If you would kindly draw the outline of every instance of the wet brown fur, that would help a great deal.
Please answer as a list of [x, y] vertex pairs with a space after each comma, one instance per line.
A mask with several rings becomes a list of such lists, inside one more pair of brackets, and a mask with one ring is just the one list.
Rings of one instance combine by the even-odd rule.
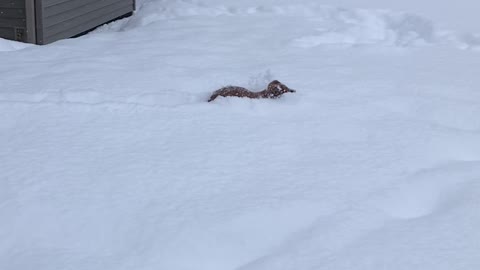
[[227, 86], [215, 91], [211, 96], [208, 102], [210, 102], [217, 98], [218, 96], [227, 97], [231, 96], [236, 97], [245, 97], [254, 99], [267, 98], [273, 98], [271, 99], [277, 98], [286, 93], [291, 92], [297, 92], [294, 90], [289, 88], [285, 85], [276, 80], [274, 80], [268, 84], [267, 89], [259, 92], [254, 92], [242, 87], [236, 86]]

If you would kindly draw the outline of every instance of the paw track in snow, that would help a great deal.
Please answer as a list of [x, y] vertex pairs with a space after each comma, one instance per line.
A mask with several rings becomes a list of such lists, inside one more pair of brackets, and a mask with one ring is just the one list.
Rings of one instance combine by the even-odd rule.
[[120, 95], [110, 95], [94, 90], [86, 90], [76, 89], [78, 90], [60, 91], [48, 91], [41, 93], [4, 93], [0, 94], [0, 103], [23, 104], [72, 104], [90, 106], [108, 105], [121, 106], [163, 107], [174, 107], [204, 102], [202, 95], [196, 95], [185, 92], [171, 90], [171, 91], [166, 90], [158, 93], [151, 93], [133, 94], [124, 96]]

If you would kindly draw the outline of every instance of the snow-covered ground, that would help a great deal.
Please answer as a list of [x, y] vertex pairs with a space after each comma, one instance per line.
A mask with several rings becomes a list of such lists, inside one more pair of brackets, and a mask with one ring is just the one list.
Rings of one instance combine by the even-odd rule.
[[[414, 1], [405, 1], [405, 6], [376, 1], [340, 1], [338, 6], [325, 6], [314, 0], [291, 1], [143, 0], [135, 16], [100, 28], [85, 36], [40, 47], [20, 44], [0, 39], [0, 269], [5, 270], [122, 270], [229, 270], [305, 269], [480, 270], [480, 37], [475, 27], [447, 28], [451, 19], [438, 23], [448, 4], [429, 5], [433, 20], [425, 16]], [[298, 91], [276, 100], [220, 98], [211, 103], [205, 102], [212, 91], [230, 83], [258, 90], [275, 78]], [[478, 2], [464, 0], [466, 21], [470, 11], [478, 7]], [[449, 4], [455, 10], [457, 2]]]

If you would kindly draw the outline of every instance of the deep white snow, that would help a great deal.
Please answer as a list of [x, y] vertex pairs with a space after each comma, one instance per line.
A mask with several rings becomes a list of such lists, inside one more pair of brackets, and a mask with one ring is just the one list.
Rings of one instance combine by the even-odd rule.
[[[480, 5], [475, 1], [463, 0], [462, 10], [454, 3], [404, 1], [400, 4], [376, 1], [295, 1], [141, 0], [136, 16], [105, 26], [85, 36], [44, 46], [30, 46], [0, 39], [0, 270], [122, 270], [268, 270], [331, 270], [480, 270], [480, 33], [473, 23], [480, 20], [470, 12]], [[245, 86], [258, 91], [275, 78], [298, 91], [276, 100], [221, 98], [207, 104], [210, 92], [229, 84]]]

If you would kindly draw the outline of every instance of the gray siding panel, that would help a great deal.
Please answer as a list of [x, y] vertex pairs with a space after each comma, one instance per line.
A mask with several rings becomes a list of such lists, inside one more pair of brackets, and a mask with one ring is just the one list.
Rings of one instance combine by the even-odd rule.
[[135, 7], [135, 0], [0, 0], [0, 37], [11, 39], [15, 39], [32, 43], [45, 44], [53, 42], [60, 39], [67, 38], [78, 35], [117, 18], [127, 15], [134, 11]]
[[26, 23], [24, 18], [4, 18], [0, 16], [0, 26], [3, 27], [9, 27], [13, 29], [15, 27], [25, 27]]
[[[25, 0], [0, 0], [0, 37], [16, 40], [22, 41], [26, 41], [26, 25], [25, 4]], [[21, 30], [19, 35], [16, 34], [16, 29]]]
[[44, 7], [48, 7], [59, 4], [63, 3], [72, 2], [72, 0], [42, 0], [44, 4]]
[[[63, 2], [52, 5], [46, 6], [44, 7], [45, 17], [48, 17], [60, 14], [69, 11], [74, 11], [79, 8], [89, 5], [90, 6], [94, 5], [93, 6], [97, 5], [98, 2], [101, 2], [105, 0], [68, 0], [67, 2]], [[77, 12], [80, 13], [82, 12]]]
[[0, 8], [24, 8], [25, 6], [25, 1], [23, 0], [3, 0], [1, 1], [0, 2]]
[[[45, 42], [48, 43], [64, 38], [74, 36], [94, 28], [106, 22], [104, 17], [92, 17], [92, 20], [85, 23], [72, 28], [68, 28], [64, 30], [50, 35], [45, 37]], [[115, 10], [109, 10], [109, 14], [104, 14], [104, 16], [108, 16], [111, 20], [122, 16], [132, 11], [130, 7], [122, 7]], [[61, 30], [59, 27], [57, 30]]]
[[26, 18], [25, 13], [25, 9], [23, 8], [1, 8], [0, 11], [0, 17], [3, 18], [10, 18], [14, 19], [18, 18], [22, 19]]
[[[128, 1], [110, 0], [101, 0], [94, 3], [85, 4], [80, 6], [76, 6], [65, 11], [60, 13], [52, 13], [48, 8], [44, 9], [44, 27], [47, 28], [57, 25], [61, 24], [64, 26], [68, 26], [76, 23], [79, 24], [88, 20], [87, 17], [92, 13], [102, 10], [102, 12], [96, 14], [97, 17], [101, 17], [110, 11], [117, 8], [124, 6], [128, 6]], [[71, 2], [77, 2], [76, 0]]]
[[42, 18], [41, 27], [42, 36], [38, 39], [41, 44], [49, 43], [57, 40], [74, 36], [94, 28], [102, 24], [132, 12], [134, 8], [134, 0], [42, 0], [42, 7], [41, 14]]
[[14, 30], [13, 28], [1, 27], [0, 28], [0, 37], [11, 40], [15, 38]]
[[1, 0], [0, 9], [0, 27], [24, 27], [26, 18], [25, 15], [25, 0], [8, 0], [6, 3]]

